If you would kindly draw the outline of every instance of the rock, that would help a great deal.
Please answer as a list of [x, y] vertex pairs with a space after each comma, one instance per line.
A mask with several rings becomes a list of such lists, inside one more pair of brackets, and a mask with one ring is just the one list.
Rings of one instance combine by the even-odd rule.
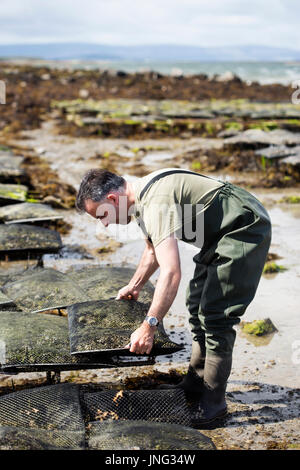
[[244, 332], [253, 335], [257, 336], [261, 336], [271, 334], [277, 331], [278, 331], [271, 320], [269, 318], [261, 320], [256, 320], [252, 322], [241, 322], [241, 326]]
[[300, 146], [290, 147], [285, 146], [287, 145], [271, 145], [271, 146], [264, 148], [255, 151], [255, 154], [270, 159], [287, 157], [299, 153], [300, 155]]
[[215, 80], [219, 82], [237, 81], [241, 82], [241, 79], [230, 71], [227, 71], [220, 75], [217, 75], [215, 79]]
[[81, 118], [82, 125], [100, 125], [104, 122], [102, 118], [94, 117], [85, 117]]
[[62, 219], [63, 217], [56, 211], [50, 206], [44, 204], [34, 203], [21, 203], [19, 204], [9, 205], [0, 208], [0, 220], [7, 224], [16, 223], [32, 222], [37, 221], [46, 221]]
[[83, 99], [84, 99], [88, 98], [89, 94], [89, 91], [85, 89], [81, 89], [80, 91], [79, 89], [79, 97]]
[[227, 138], [231, 137], [236, 136], [238, 135], [240, 131], [237, 129], [231, 128], [229, 128], [217, 134], [217, 137], [220, 138]]
[[7, 204], [10, 202], [21, 202], [26, 201], [26, 198], [28, 189], [26, 186], [13, 184], [0, 184], [0, 205]]
[[300, 150], [298, 154], [292, 155], [281, 160], [281, 162], [289, 165], [296, 166], [300, 165]]
[[300, 134], [296, 134], [291, 132], [279, 129], [267, 132], [260, 129], [249, 129], [245, 131], [240, 133], [236, 136], [228, 138], [224, 140], [224, 146], [231, 148], [257, 148], [274, 145], [300, 145]]
[[24, 179], [25, 173], [21, 166], [24, 160], [22, 156], [14, 156], [14, 154], [6, 152], [0, 152], [0, 181], [3, 182], [8, 181], [13, 182], [10, 180], [15, 180], [15, 178], [20, 178]]

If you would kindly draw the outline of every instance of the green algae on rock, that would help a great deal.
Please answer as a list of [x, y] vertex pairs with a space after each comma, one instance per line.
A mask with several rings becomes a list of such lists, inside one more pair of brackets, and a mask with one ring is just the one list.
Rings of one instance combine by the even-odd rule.
[[252, 322], [241, 322], [241, 326], [243, 331], [244, 332], [251, 335], [260, 336], [268, 335], [278, 331], [272, 322], [269, 318], [261, 320], [256, 320]]
[[[132, 300], [102, 300], [75, 304], [68, 307], [68, 315], [70, 338], [71, 354], [98, 353], [108, 351], [114, 352], [119, 354], [128, 355], [132, 354], [125, 347], [130, 341], [131, 333], [141, 325], [144, 320], [149, 308], [149, 304], [145, 304]], [[162, 324], [160, 324], [155, 335], [153, 348], [151, 352], [152, 355], [165, 354], [181, 350], [181, 346], [171, 341], [166, 334]]]
[[23, 185], [11, 184], [0, 184], [0, 205], [11, 203], [20, 202], [25, 202], [26, 200], [27, 193], [28, 189], [27, 187]]
[[273, 261], [268, 261], [270, 262], [266, 262], [263, 269], [263, 274], [271, 274], [285, 271], [288, 269], [283, 266], [277, 264]]
[[37, 203], [26, 202], [23, 203], [5, 206], [0, 208], [0, 220], [7, 224], [16, 223], [22, 223], [57, 220], [64, 218], [49, 205]]

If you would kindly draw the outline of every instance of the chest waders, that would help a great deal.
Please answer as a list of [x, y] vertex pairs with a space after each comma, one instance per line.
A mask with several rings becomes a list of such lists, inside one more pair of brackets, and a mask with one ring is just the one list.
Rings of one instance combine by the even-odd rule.
[[[202, 249], [193, 258], [195, 265], [194, 275], [187, 288], [186, 303], [190, 316], [189, 321], [193, 337], [191, 358], [188, 372], [185, 378], [178, 386], [184, 389], [191, 398], [196, 398], [199, 404], [193, 416], [193, 426], [204, 429], [211, 426], [226, 415], [227, 409], [225, 398], [226, 385], [231, 371], [233, 349], [236, 333], [233, 327], [240, 322], [240, 317], [254, 298], [267, 256], [271, 240], [271, 224], [269, 216], [262, 204], [248, 191], [226, 182], [204, 213], [204, 243]], [[158, 176], [166, 176], [166, 172]]]

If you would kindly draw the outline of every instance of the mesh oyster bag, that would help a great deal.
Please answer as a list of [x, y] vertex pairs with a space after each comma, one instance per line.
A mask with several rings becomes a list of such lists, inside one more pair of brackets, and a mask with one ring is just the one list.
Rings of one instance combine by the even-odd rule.
[[79, 393], [79, 386], [74, 384], [61, 384], [59, 385], [41, 387], [25, 390], [8, 394], [0, 397], [0, 449], [13, 449], [78, 448], [83, 448], [85, 440], [85, 428], [80, 406]]
[[0, 314], [0, 342], [2, 346], [2, 353], [0, 359], [2, 369], [8, 371], [16, 366], [21, 370], [36, 370], [39, 368], [43, 369], [43, 365], [50, 365], [57, 366], [63, 364], [69, 364], [76, 363], [76, 359], [70, 355], [67, 319], [61, 316], [41, 314], [27, 314], [20, 312], [2, 311]]
[[6, 224], [17, 223], [23, 223], [56, 220], [64, 218], [49, 205], [42, 204], [38, 203], [27, 203], [23, 203], [5, 206], [0, 208], [0, 220]]
[[159, 423], [143, 421], [107, 421], [105, 422], [94, 422], [90, 423], [88, 446], [90, 450], [214, 450], [215, 447], [211, 440], [196, 430], [184, 426], [168, 423]]
[[10, 299], [4, 294], [3, 294], [0, 289], [0, 311], [3, 310], [5, 310], [9, 308], [15, 307], [15, 306], [14, 302]]
[[191, 420], [185, 397], [184, 391], [179, 389], [169, 390], [138, 390], [134, 391], [124, 390], [109, 390], [84, 394], [82, 399], [83, 409], [90, 421], [123, 420], [141, 420], [155, 422], [166, 422], [187, 425], [191, 425]]
[[[78, 284], [84, 290], [91, 300], [108, 299], [116, 296], [119, 290], [127, 284], [133, 276], [135, 269], [122, 267], [103, 267], [99, 266], [95, 267], [84, 267], [77, 269], [73, 269], [67, 272], [68, 277]], [[152, 301], [154, 289], [153, 285], [148, 281], [143, 288], [139, 296], [139, 300], [146, 303]]]
[[29, 313], [6, 311], [0, 311], [0, 365], [2, 372], [8, 373], [55, 370], [54, 371], [102, 368], [115, 367], [117, 364], [108, 357], [104, 355], [99, 358], [95, 355], [73, 356], [70, 353], [68, 322], [67, 318], [62, 316], [39, 313], [35, 314]]
[[7, 296], [14, 301], [16, 305], [24, 311], [29, 312], [38, 312], [55, 309], [63, 308], [71, 304], [84, 301], [90, 299], [83, 290], [64, 274], [51, 268], [45, 269], [29, 270], [24, 273], [16, 280], [10, 283], [6, 283], [2, 289]]
[[6, 255], [4, 254], [21, 256], [22, 254], [27, 256], [29, 252], [33, 254], [52, 253], [56, 253], [61, 248], [62, 244], [59, 233], [53, 230], [35, 226], [22, 224], [2, 224], [0, 227], [0, 256]]
[[[144, 320], [148, 310], [149, 306], [146, 304], [132, 300], [104, 300], [100, 301], [85, 302], [72, 305], [67, 309], [68, 314], [71, 354], [100, 353], [109, 351], [125, 355], [133, 355], [125, 347], [130, 341], [131, 334], [135, 329], [139, 327]], [[182, 349], [182, 346], [171, 341], [167, 335], [161, 323], [157, 329], [151, 354], [154, 355], [171, 353]]]

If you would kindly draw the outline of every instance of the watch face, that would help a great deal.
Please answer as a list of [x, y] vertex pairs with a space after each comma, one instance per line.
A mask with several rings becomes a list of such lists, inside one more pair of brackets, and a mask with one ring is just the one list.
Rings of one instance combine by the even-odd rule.
[[151, 326], [156, 326], [158, 322], [156, 318], [154, 317], [150, 317], [148, 320], [148, 322], [150, 325]]

